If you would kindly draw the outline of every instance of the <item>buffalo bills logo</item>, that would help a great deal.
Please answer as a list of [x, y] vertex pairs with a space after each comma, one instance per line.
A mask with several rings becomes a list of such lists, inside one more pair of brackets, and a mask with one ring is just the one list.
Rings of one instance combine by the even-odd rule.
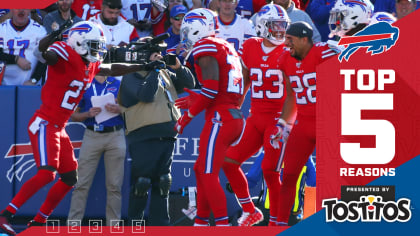
[[269, 6], [264, 6], [263, 9], [262, 7], [258, 13], [258, 16], [260, 16], [268, 12], [269, 12], [270, 8]]
[[395, 20], [393, 19], [389, 16], [385, 14], [378, 14], [375, 18], [378, 22], [385, 21], [383, 22], [387, 22], [391, 24], [392, 22], [393, 24]]
[[89, 33], [92, 29], [92, 27], [88, 24], [82, 24], [76, 27], [71, 28], [69, 32], [69, 36], [70, 36], [74, 33], [79, 33], [81, 35], [83, 33]]
[[371, 55], [379, 54], [390, 49], [393, 45], [394, 46], [399, 37], [399, 29], [385, 22], [380, 22], [368, 26], [354, 35], [355, 36], [344, 37], [339, 40], [338, 45], [347, 45], [345, 49], [341, 53], [339, 56], [339, 60], [342, 61], [343, 57], [347, 61], [351, 55], [359, 49], [363, 47], [367, 47], [367, 52], [371, 52]]
[[361, 0], [343, 0], [343, 4], [346, 5], [350, 6], [351, 7], [356, 7], [354, 6], [358, 5], [362, 8], [365, 13], [366, 11], [366, 7], [367, 7], [366, 3]]
[[184, 17], [184, 21], [187, 23], [192, 23], [196, 21], [200, 22], [204, 27], [206, 24], [205, 19], [206, 21], [206, 17], [202, 15], [195, 13], [194, 14], [193, 12], [188, 14]]

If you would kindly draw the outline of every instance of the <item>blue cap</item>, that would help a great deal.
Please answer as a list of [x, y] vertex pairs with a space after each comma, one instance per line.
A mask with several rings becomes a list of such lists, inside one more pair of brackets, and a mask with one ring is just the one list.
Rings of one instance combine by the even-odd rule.
[[184, 5], [175, 5], [177, 6], [173, 6], [170, 12], [170, 16], [171, 18], [176, 16], [180, 14], [185, 14], [189, 11], [188, 10]]

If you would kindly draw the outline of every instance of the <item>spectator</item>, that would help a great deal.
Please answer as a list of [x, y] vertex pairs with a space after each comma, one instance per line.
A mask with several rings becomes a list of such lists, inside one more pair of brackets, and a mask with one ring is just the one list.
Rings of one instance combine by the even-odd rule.
[[322, 42], [326, 42], [329, 38], [330, 29], [329, 26], [329, 21], [330, 11], [334, 6], [334, 5], [337, 0], [311, 0], [311, 1], [308, 6], [307, 5], [306, 11], [312, 19], [315, 26], [318, 29], [321, 36], [321, 40]]
[[292, 23], [294, 22], [301, 21], [308, 22], [306, 23], [310, 24], [313, 30], [313, 37], [312, 39], [314, 43], [322, 41], [321, 40], [321, 36], [318, 30], [314, 24], [310, 16], [305, 12], [295, 7], [295, 3], [291, 0], [274, 0], [273, 2], [281, 6], [285, 9], [286, 9], [288, 15]]
[[131, 41], [136, 41], [139, 37], [134, 27], [131, 25], [120, 15], [122, 7], [122, 3], [121, 0], [103, 0], [102, 11], [89, 19], [89, 21], [94, 22], [100, 25], [104, 32], [108, 49], [112, 46], [122, 46], [127, 44]]
[[[183, 5], [187, 7], [188, 8], [186, 3], [182, 0], [169, 0], [166, 9], [159, 9], [159, 8], [155, 6], [158, 4], [154, 4], [154, 6], [152, 10], [152, 21], [151, 19], [153, 26], [153, 35], [159, 35], [163, 33], [169, 28], [170, 24], [170, 12], [174, 6], [179, 5]], [[153, 2], [166, 1], [164, 0], [155, 0], [157, 1], [153, 1]]]
[[84, 95], [77, 110], [72, 114], [71, 118], [73, 121], [82, 122], [87, 126], [83, 138], [82, 145], [80, 149], [78, 163], [78, 181], [72, 194], [68, 220], [77, 220], [81, 222], [85, 211], [89, 190], [93, 181], [99, 161], [104, 154], [105, 173], [107, 194], [106, 211], [106, 225], [111, 226], [117, 223], [121, 218], [121, 209], [122, 201], [121, 192], [124, 174], [124, 162], [126, 154], [126, 145], [123, 129], [123, 120], [120, 114], [121, 111], [118, 105], [114, 103], [107, 104], [105, 108], [110, 114], [119, 114], [101, 123], [96, 122], [95, 116], [103, 111], [98, 107], [93, 107], [92, 102], [93, 97], [103, 96], [110, 93], [117, 97], [120, 84], [120, 81], [113, 77], [96, 76], [91, 85]]
[[38, 51], [38, 46], [39, 40], [45, 36], [46, 32], [45, 28], [29, 18], [30, 9], [12, 9], [11, 12], [12, 18], [5, 21], [7, 22], [0, 25], [0, 60], [5, 61], [6, 65], [2, 85], [29, 85], [33, 84], [31, 81], [31, 76], [35, 68], [38, 61], [36, 54]]
[[137, 32], [140, 37], [152, 36], [152, 31], [151, 14], [153, 6], [152, 2], [149, 0], [142, 1], [132, 0], [122, 0], [122, 6], [121, 13], [128, 21], [131, 24], [136, 28]]
[[77, 16], [78, 16], [84, 20], [88, 20], [89, 19], [100, 11], [102, 3], [102, 0], [74, 0], [73, 5], [72, 3], [72, 8], [75, 12]]
[[[183, 18], [188, 11], [188, 9], [183, 5], [177, 5], [172, 8], [170, 12], [170, 19], [171, 25], [167, 31], [170, 35], [170, 37], [165, 40], [168, 49], [174, 48], [180, 49], [181, 44], [180, 43], [180, 31], [181, 25]], [[176, 54], [180, 54], [178, 49]]]
[[250, 19], [253, 14], [257, 12], [266, 4], [266, 0], [240, 0], [237, 2], [239, 2], [236, 8], [236, 13], [242, 17], [248, 19]]
[[[89, 21], [93, 22], [101, 26], [103, 30], [106, 40], [106, 46], [108, 49], [114, 46], [123, 46], [127, 44], [132, 41], [136, 41], [139, 37], [134, 27], [130, 24], [120, 15], [122, 6], [121, 0], [103, 0], [102, 11], [89, 19]], [[118, 81], [123, 77], [117, 77]]]
[[[49, 13], [45, 16], [43, 21], [43, 25], [48, 33], [49, 33], [56, 30], [62, 25], [69, 19], [73, 21], [73, 24], [83, 20], [82, 19], [76, 15], [76, 14], [71, 8], [71, 6], [73, 2], [73, 0], [59, 0], [57, 1], [58, 9], [54, 11]], [[67, 32], [66, 35], [67, 37]]]
[[233, 45], [237, 52], [245, 40], [253, 36], [257, 36], [254, 27], [250, 21], [242, 17], [236, 13], [236, 8], [238, 4], [238, 0], [218, 0], [218, 18], [219, 32], [216, 36], [224, 39]]
[[[123, 77], [118, 98], [120, 105], [124, 107], [124, 116], [126, 127], [128, 151], [132, 159], [130, 191], [128, 216], [130, 220], [139, 219], [144, 219], [144, 212], [148, 199], [148, 192], [151, 187], [150, 209], [148, 225], [169, 225], [169, 218], [168, 197], [172, 179], [171, 174], [172, 154], [177, 133], [172, 129], [180, 115], [180, 111], [173, 105], [178, 93], [182, 93], [185, 87], [190, 88], [194, 87], [194, 79], [189, 69], [181, 65], [178, 59], [175, 66], [170, 66], [176, 73], [171, 72], [165, 68], [160, 52], [156, 51], [151, 54], [149, 59], [154, 66], [140, 72], [127, 75]], [[142, 41], [150, 40], [146, 38]]]
[[398, 20], [404, 17], [409, 14], [415, 10], [416, 10], [416, 1], [414, 0], [396, 0], [395, 9], [396, 7], [396, 16]]

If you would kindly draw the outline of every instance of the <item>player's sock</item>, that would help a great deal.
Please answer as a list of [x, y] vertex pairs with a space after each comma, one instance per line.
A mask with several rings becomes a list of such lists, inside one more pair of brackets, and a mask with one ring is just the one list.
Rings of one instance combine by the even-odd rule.
[[280, 222], [281, 223], [288, 222], [291, 209], [292, 209], [294, 200], [295, 200], [296, 190], [296, 183], [299, 176], [297, 173], [297, 175], [291, 174], [284, 174], [283, 177], [283, 182], [279, 192], [279, 197], [281, 200], [281, 202], [279, 202], [279, 209], [277, 214], [277, 218], [278, 226]]
[[280, 198], [279, 193], [281, 184], [280, 181], [280, 176], [279, 172], [274, 171], [270, 170], [264, 170], [263, 168], [263, 174], [269, 190], [268, 195], [269, 193], [270, 209], [270, 215], [273, 216], [277, 216], [279, 207]]
[[228, 220], [228, 216], [222, 216], [224, 217], [215, 218], [215, 222], [216, 226], [230, 226]]
[[59, 203], [70, 190], [71, 190], [72, 186], [70, 186], [61, 181], [61, 179], [58, 181], [53, 185], [48, 193], [47, 197], [34, 219], [36, 222], [45, 223], [48, 217]]
[[10, 204], [7, 206], [6, 210], [10, 212], [14, 215], [19, 208], [30, 198], [43, 187], [47, 184], [51, 182], [55, 179], [55, 173], [49, 170], [44, 169], [40, 169], [32, 178], [25, 182], [17, 194], [12, 200]]
[[207, 200], [206, 199], [206, 195], [205, 193], [206, 189], [203, 185], [203, 183], [201, 179], [200, 180], [200, 175], [196, 175], [196, 182], [197, 194], [196, 198], [197, 204], [197, 214], [195, 220], [195, 225], [198, 226], [208, 226], [209, 224], [209, 217], [211, 212], [209, 204]]
[[270, 215], [270, 217], [269, 221], [268, 226], [277, 226], [277, 217], [275, 216]]
[[202, 181], [203, 186], [206, 186], [205, 196], [212, 211], [215, 219], [219, 219], [219, 222], [216, 222], [216, 225], [221, 224], [226, 225], [228, 224], [227, 213], [226, 197], [223, 189], [220, 184], [218, 174], [212, 173], [208, 174], [196, 173]]
[[208, 218], [204, 218], [200, 217], [197, 215], [195, 218], [194, 224], [197, 226], [208, 226], [209, 219]]
[[225, 175], [230, 183], [230, 184], [242, 207], [244, 212], [247, 212], [252, 213], [255, 211], [255, 207], [250, 196], [247, 179], [246, 178], [244, 174], [239, 165], [233, 163], [227, 162], [223, 163], [223, 168]]

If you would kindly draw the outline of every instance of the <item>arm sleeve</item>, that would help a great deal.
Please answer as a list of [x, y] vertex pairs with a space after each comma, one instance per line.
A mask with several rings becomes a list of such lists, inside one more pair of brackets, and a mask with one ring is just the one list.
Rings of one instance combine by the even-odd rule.
[[66, 49], [64, 48], [66, 47], [63, 43], [58, 41], [59, 42], [55, 42], [50, 46], [49, 46], [48, 50], [54, 51], [59, 57], [67, 61], [69, 61], [69, 55]]
[[195, 87], [195, 80], [194, 76], [190, 70], [186, 67], [182, 65], [179, 69], [175, 70], [175, 73], [168, 71], [173, 82], [174, 82], [175, 88], [178, 94], [183, 93], [185, 87], [191, 89]]
[[16, 56], [14, 55], [8, 54], [3, 52], [3, 48], [0, 47], [0, 61], [3, 61], [7, 63], [5, 64], [16, 64]]
[[158, 80], [158, 72], [152, 71], [143, 79], [138, 75], [134, 73], [129, 74], [124, 76], [121, 85], [120, 89], [121, 97], [121, 104], [126, 107], [129, 107], [138, 103], [138, 102], [142, 102], [149, 103], [154, 101], [155, 95], [157, 91], [159, 81]]

